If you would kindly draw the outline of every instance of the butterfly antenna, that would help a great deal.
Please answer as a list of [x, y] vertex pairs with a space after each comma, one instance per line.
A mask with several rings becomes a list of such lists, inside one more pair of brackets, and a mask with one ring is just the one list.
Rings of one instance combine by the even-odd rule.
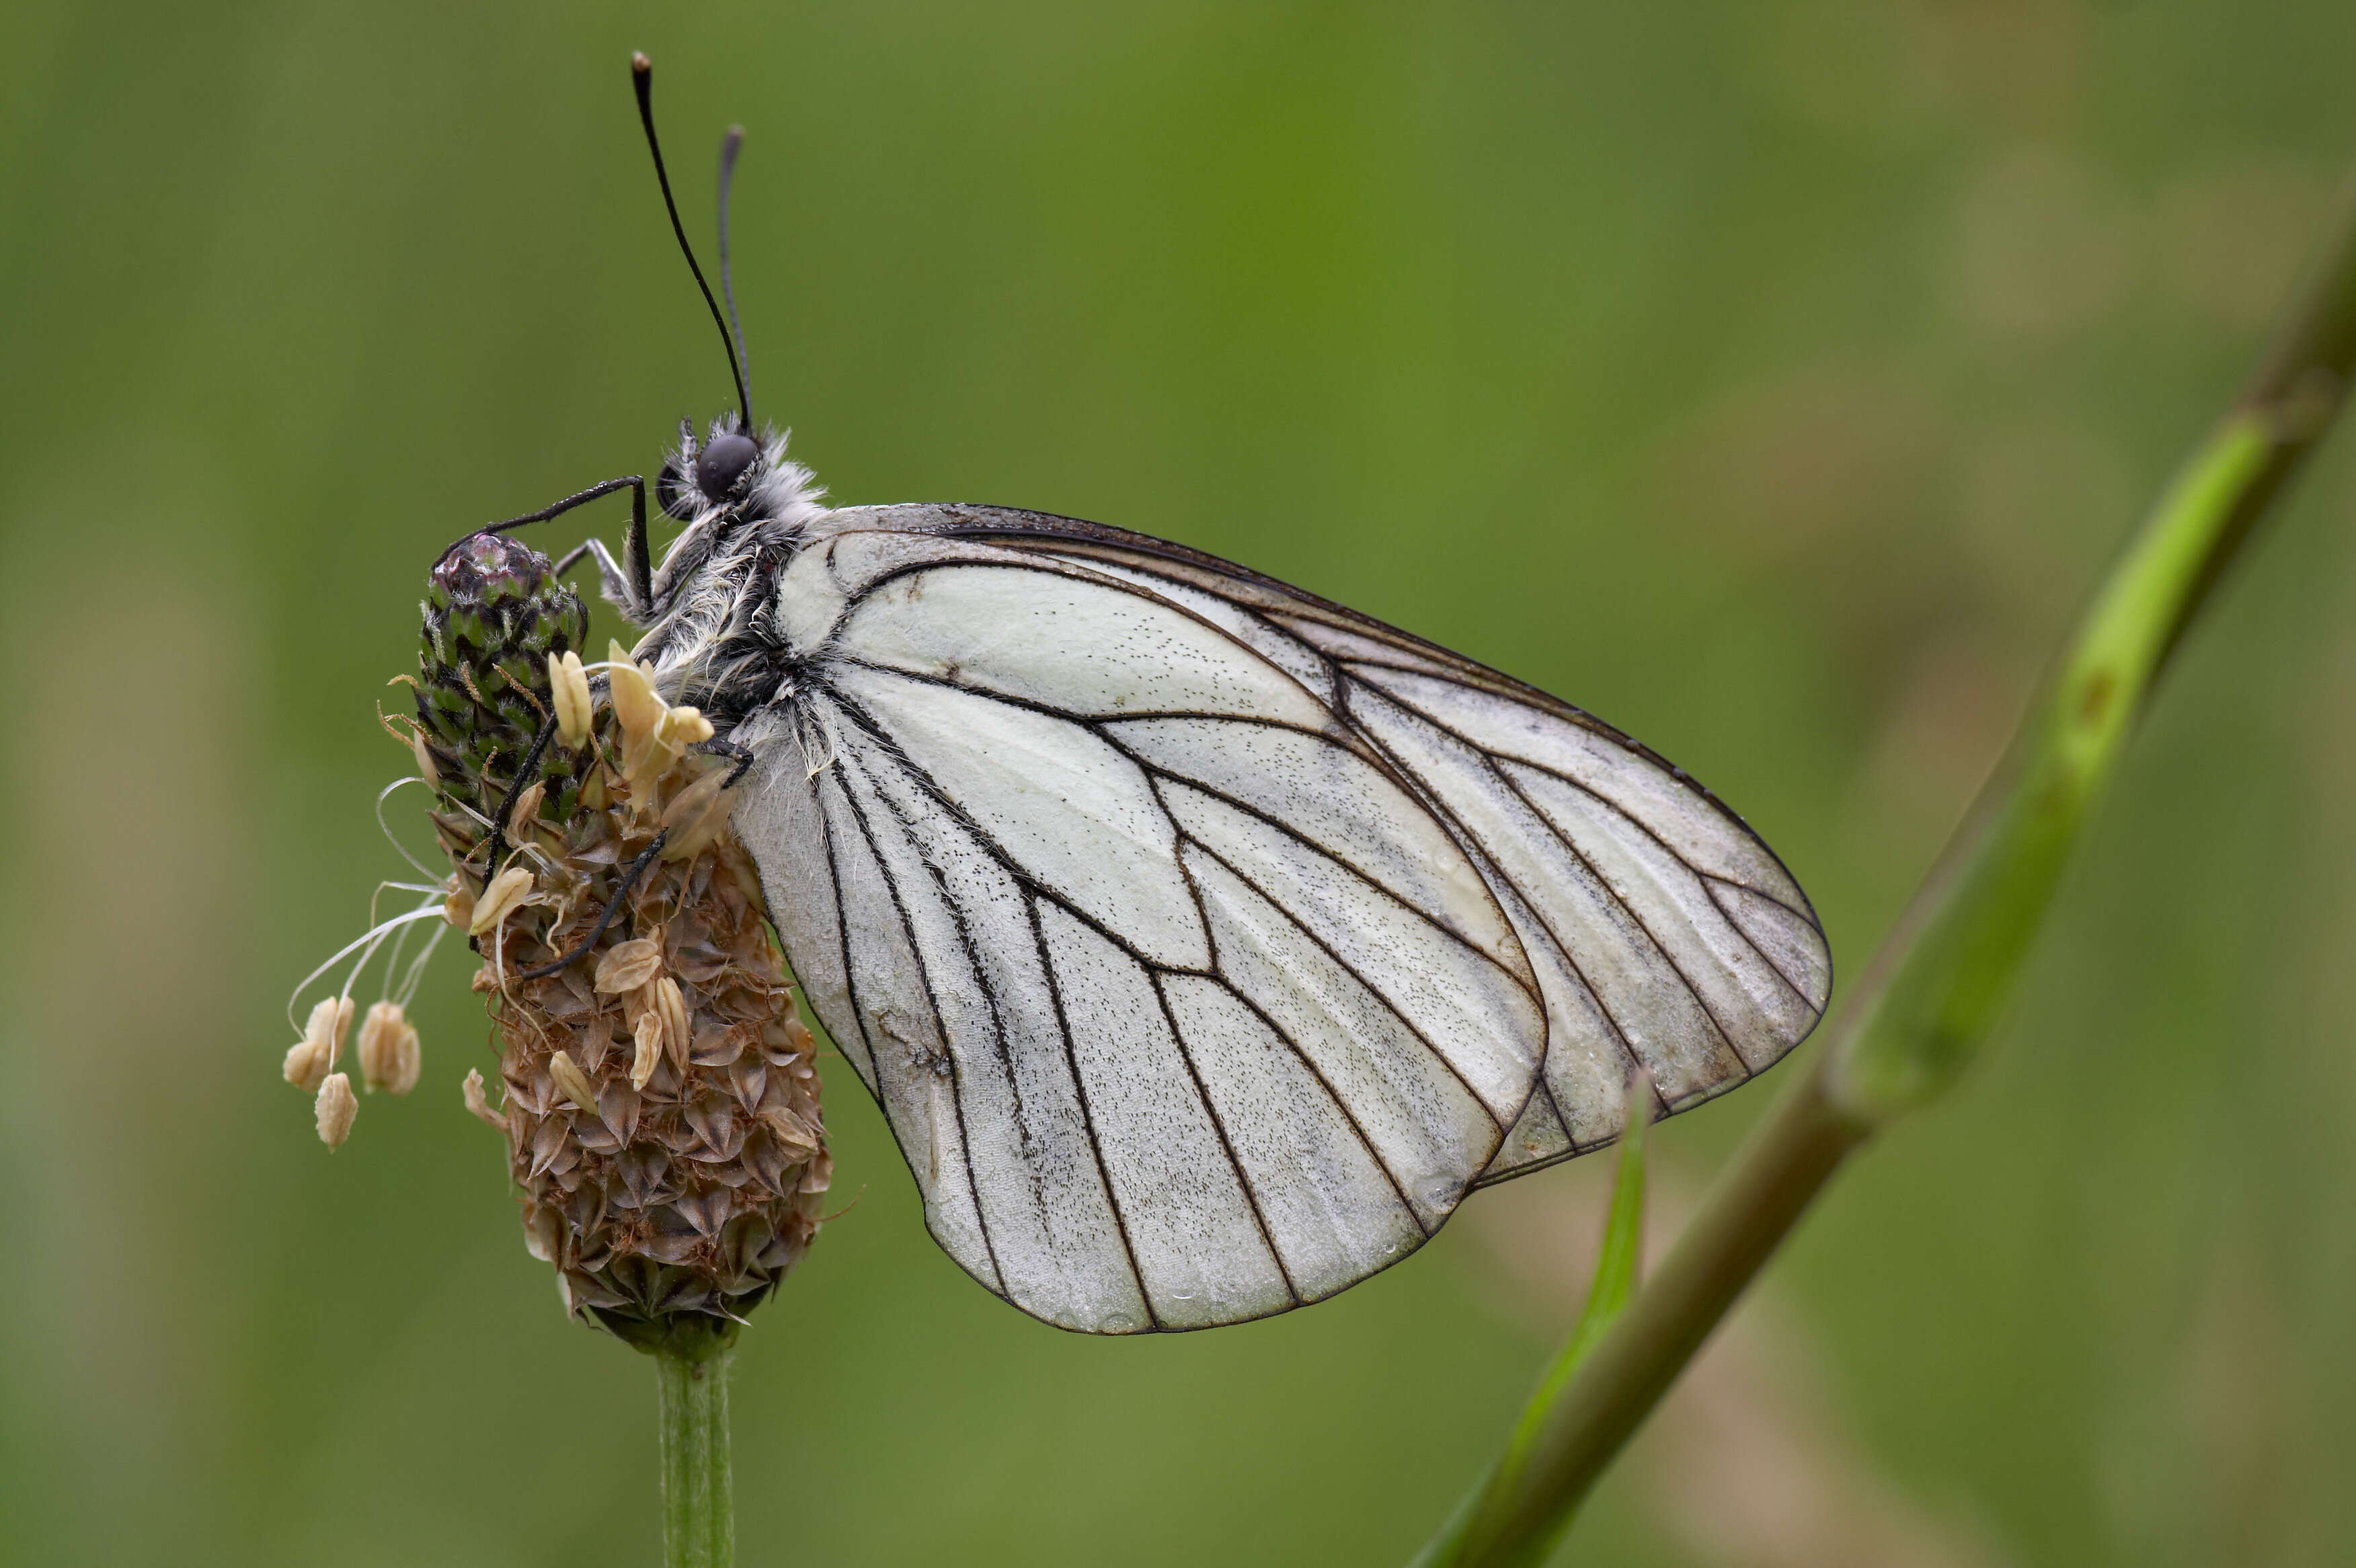
[[651, 103], [651, 62], [642, 51], [632, 56], [633, 83], [640, 115], [671, 226], [723, 341], [738, 397], [744, 429], [749, 435], [752, 426], [746, 381], [733, 337], [701, 269], [683, 228], [670, 188], [655, 126]]
[[[732, 187], [736, 160], [744, 140], [744, 127], [732, 125], [721, 146], [718, 182], [718, 262], [729, 327], [734, 335], [736, 365], [741, 368], [740, 388], [749, 390], [749, 357], [733, 290], [730, 238], [730, 209]], [[748, 413], [746, 435], [751, 435]]]

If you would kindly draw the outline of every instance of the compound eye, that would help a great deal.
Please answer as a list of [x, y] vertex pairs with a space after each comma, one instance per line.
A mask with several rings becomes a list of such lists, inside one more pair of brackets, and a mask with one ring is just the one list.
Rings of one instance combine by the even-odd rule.
[[759, 447], [751, 438], [733, 431], [716, 437], [702, 447], [696, 456], [696, 488], [707, 500], [717, 503], [731, 499], [759, 456]]
[[697, 500], [690, 489], [686, 477], [676, 458], [666, 461], [656, 481], [656, 496], [659, 506], [663, 512], [679, 521], [691, 521], [698, 510]]

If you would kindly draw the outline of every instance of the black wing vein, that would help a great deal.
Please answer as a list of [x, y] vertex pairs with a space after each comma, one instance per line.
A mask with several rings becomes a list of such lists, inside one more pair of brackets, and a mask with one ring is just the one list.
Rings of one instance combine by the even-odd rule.
[[[998, 1262], [980, 1189], [973, 1175], [971, 1144], [964, 1115], [964, 1098], [954, 1052], [948, 1048], [950, 1032], [942, 1014], [931, 970], [924, 959], [922, 947], [894, 872], [876, 842], [873, 830], [853, 791], [839, 780], [834, 783], [860, 832], [895, 909], [934, 1018], [935, 1030], [950, 1070], [951, 1099], [958, 1119], [961, 1158], [966, 1169], [966, 1186], [973, 1202], [976, 1225], [1000, 1287], [996, 1294], [1007, 1294], [1006, 1277]], [[883, 1077], [879, 1067], [877, 1075], [879, 1086]]]
[[1457, 1066], [1430, 1039], [1423, 1028], [1327, 941], [1280, 904], [1268, 889], [1228, 859], [1197, 839], [1182, 833], [1182, 840], [1221, 866], [1243, 885], [1280, 912], [1290, 925], [1396, 1018], [1413, 1036], [1419, 1044], [1453, 1077], [1475, 1104], [1503, 1131], [1509, 1130], [1515, 1118], [1499, 1119]]
[[1037, 898], [1025, 898], [1034, 950], [1040, 961], [1082, 1119], [1107, 1204], [1121, 1242], [1124, 1257], [1151, 1325], [1157, 1329], [1162, 1326], [1159, 1312], [1139, 1265], [1120, 1200], [1102, 1149], [1062, 994], [1062, 989], [1039, 918]]
[[1155, 997], [1193, 1088], [1219, 1142], [1223, 1153], [1251, 1210], [1263, 1241], [1294, 1305], [1303, 1303], [1290, 1269], [1266, 1218], [1262, 1199], [1249, 1174], [1238, 1157], [1225, 1122], [1202, 1079], [1191, 1048], [1170, 1004], [1162, 972], [1148, 970]]

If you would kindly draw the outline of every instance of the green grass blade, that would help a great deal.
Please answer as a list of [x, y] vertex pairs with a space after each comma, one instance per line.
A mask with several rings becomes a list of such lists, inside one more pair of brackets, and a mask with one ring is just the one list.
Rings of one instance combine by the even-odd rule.
[[[1641, 1076], [1629, 1086], [1630, 1111], [1621, 1137], [1608, 1217], [1589, 1294], [1580, 1317], [1547, 1369], [1515, 1424], [1504, 1455], [1459, 1505], [1446, 1526], [1416, 1558], [1411, 1568], [1436, 1568], [1475, 1560], [1467, 1553], [1486, 1549], [1505, 1528], [1511, 1502], [1533, 1460], [1544, 1454], [1551, 1425], [1561, 1418], [1562, 1395], [1577, 1369], [1633, 1297], [1639, 1275], [1646, 1187], [1647, 1147], [1654, 1097], [1650, 1079]], [[1541, 1563], [1570, 1519], [1566, 1512], [1554, 1531], [1511, 1556], [1492, 1559], [1501, 1563]]]
[[2025, 725], [2003, 776], [1984, 795], [1978, 822], [1958, 836], [1958, 850], [1916, 905], [1922, 915], [1905, 933], [1885, 985], [1869, 989], [1866, 1005], [1852, 1010], [1828, 1065], [1830, 1095], [1844, 1112], [1876, 1125], [1935, 1098], [1966, 1067], [1991, 1029], [2041, 923], [2072, 849], [2122, 753], [2237, 499], [2265, 471], [2276, 443], [2263, 414], [2246, 412], [2227, 419], [2193, 457], [2105, 582]]

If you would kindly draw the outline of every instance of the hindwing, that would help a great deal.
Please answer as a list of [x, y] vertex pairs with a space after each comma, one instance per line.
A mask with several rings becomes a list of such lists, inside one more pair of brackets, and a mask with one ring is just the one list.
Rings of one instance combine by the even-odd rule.
[[757, 757], [734, 822], [760, 866], [773, 918], [812, 1007], [878, 1099], [919, 1185], [934, 1236], [982, 1284], [1042, 1319], [1096, 1333], [1194, 1327], [1267, 1315], [1330, 1294], [1415, 1251], [1494, 1164], [1534, 1099], [1547, 1047], [1547, 986], [1480, 854], [1380, 742], [1288, 659], [1169, 592], [1053, 554], [890, 527], [846, 526], [807, 546], [777, 581], [773, 619], [787, 651], [793, 692], [737, 732]]

